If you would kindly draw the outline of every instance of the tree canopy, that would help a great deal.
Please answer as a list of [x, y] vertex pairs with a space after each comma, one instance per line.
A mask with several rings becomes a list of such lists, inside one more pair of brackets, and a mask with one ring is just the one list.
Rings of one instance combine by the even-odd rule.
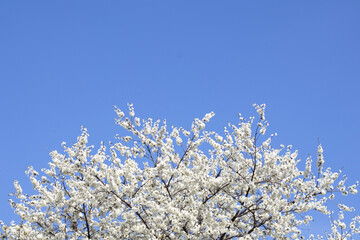
[[82, 128], [82, 132], [76, 143], [70, 146], [63, 142], [64, 154], [54, 151], [50, 153], [52, 160], [47, 169], [42, 169], [41, 175], [31, 166], [26, 172], [37, 194], [26, 195], [17, 181], [13, 182], [16, 190], [10, 203], [22, 222], [6, 224], [1, 221], [2, 229], [0, 235], [7, 239], [212, 239], [222, 240], [229, 239], [290, 239], [321, 238], [321, 236], [304, 236], [301, 229], [313, 221], [312, 214], [316, 211], [329, 216], [331, 230], [322, 237], [329, 239], [349, 239], [360, 232], [359, 226], [360, 220], [358, 216], [345, 220], [344, 213], [355, 209], [344, 204], [338, 204], [336, 209], [330, 209], [327, 204], [338, 195], [356, 194], [358, 183], [345, 187], [346, 176], [324, 167], [323, 147], [319, 144], [315, 164], [310, 156], [304, 161], [299, 160], [297, 151], [293, 151], [291, 146], [274, 147], [271, 143], [276, 134], [266, 134], [268, 123], [265, 119], [265, 105], [254, 105], [258, 115], [247, 120], [239, 114], [239, 123], [235, 125], [229, 123], [221, 134], [206, 129], [206, 125], [215, 114], [211, 111], [201, 119], [195, 118], [189, 131], [181, 127], [168, 127], [166, 121], [137, 118], [133, 107], [130, 103], [128, 117], [119, 109], [115, 107], [117, 116], [116, 123], [128, 131], [128, 135], [116, 135], [116, 141], [107, 147], [103, 144], [94, 152], [94, 146], [88, 146], [88, 133], [86, 128]]

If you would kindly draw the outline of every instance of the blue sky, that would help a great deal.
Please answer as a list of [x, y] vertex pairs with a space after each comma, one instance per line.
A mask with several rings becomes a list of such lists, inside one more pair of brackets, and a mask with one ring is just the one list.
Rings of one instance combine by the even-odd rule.
[[[354, 183], [360, 171], [359, 157], [360, 139], [359, 113], [360, 65], [360, 1], [149, 1], [0, 1], [0, 147], [1, 153], [0, 186], [0, 219], [7, 221], [14, 218], [7, 202], [8, 194], [13, 191], [13, 180], [18, 179], [26, 192], [32, 190], [24, 171], [31, 164], [38, 170], [49, 165], [49, 152], [55, 149], [60, 150], [62, 140], [72, 144], [80, 133], [81, 124], [88, 128], [90, 135], [90, 142], [98, 146], [101, 140], [111, 141], [119, 129], [114, 123], [113, 104], [125, 110], [127, 101], [134, 103], [136, 113], [142, 117], [166, 118], [171, 125], [190, 127], [192, 119], [211, 111], [217, 113], [210, 126], [219, 131], [228, 121], [236, 123], [239, 111], [246, 117], [254, 115], [253, 103], [267, 103], [267, 118], [270, 123], [269, 132], [278, 132], [276, 144], [291, 144], [300, 151], [300, 157], [305, 159], [309, 153], [315, 156], [319, 137], [324, 148], [326, 164], [334, 169], [342, 168], [349, 178], [349, 183]], [[359, 195], [349, 200], [360, 209]], [[322, 230], [322, 221], [314, 223], [316, 231]]]

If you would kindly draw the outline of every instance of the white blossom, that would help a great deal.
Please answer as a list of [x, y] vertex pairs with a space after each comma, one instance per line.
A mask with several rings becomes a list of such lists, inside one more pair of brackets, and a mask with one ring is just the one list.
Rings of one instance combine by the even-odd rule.
[[315, 239], [315, 236], [304, 236], [302, 230], [315, 219], [311, 216], [313, 209], [329, 216], [331, 230], [317, 239], [348, 239], [360, 233], [358, 215], [349, 220], [345, 215], [356, 210], [340, 202], [335, 210], [326, 203], [333, 200], [337, 194], [357, 194], [358, 182], [348, 187], [345, 186], [346, 177], [337, 183], [341, 171], [332, 173], [329, 168], [324, 170], [323, 150], [321, 145], [317, 146], [317, 172], [313, 172], [311, 156], [306, 160], [304, 172], [298, 168], [298, 152], [292, 150], [290, 145], [277, 147], [271, 145], [275, 133], [263, 139], [268, 124], [265, 120], [265, 104], [254, 106], [259, 116], [258, 122], [252, 117], [248, 121], [239, 115], [239, 125], [228, 124], [223, 134], [205, 130], [206, 125], [215, 114], [209, 112], [202, 120], [195, 119], [190, 130], [173, 126], [169, 134], [166, 121], [147, 119], [140, 120], [135, 114], [133, 104], [128, 104], [129, 112], [128, 118], [120, 109], [114, 107], [118, 118], [115, 122], [129, 133], [116, 136], [117, 143], [110, 144], [109, 151], [103, 143], [95, 153], [93, 147], [88, 145], [88, 134], [86, 128], [82, 128], [82, 132], [73, 146], [63, 144], [64, 154], [54, 151], [50, 155], [52, 159], [48, 169], [42, 169], [41, 175], [31, 167], [26, 171], [35, 191], [35, 195], [27, 195], [16, 180], [14, 184], [15, 192], [9, 202], [22, 222], [6, 224], [1, 222], [0, 238], [9, 239], [191, 239]]
[[317, 158], [317, 166], [319, 171], [321, 172], [323, 167], [324, 162], [323, 155], [323, 149], [321, 145], [321, 144], [318, 145]]
[[202, 120], [202, 121], [207, 123], [208, 122], [209, 122], [212, 117], [216, 115], [215, 114], [214, 112], [209, 112], [211, 113], [207, 113]]

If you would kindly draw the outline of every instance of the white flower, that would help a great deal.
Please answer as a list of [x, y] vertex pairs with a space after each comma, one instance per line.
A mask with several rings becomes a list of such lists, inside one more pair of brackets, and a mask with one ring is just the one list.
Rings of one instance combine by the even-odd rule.
[[214, 112], [209, 112], [211, 113], [207, 113], [202, 120], [204, 122], [209, 122], [210, 120], [215, 114]]
[[323, 149], [321, 145], [322, 144], [319, 144], [317, 154], [318, 152], [317, 161], [317, 166], [319, 171], [321, 171], [324, 163], [323, 154]]
[[177, 145], [181, 145], [182, 141], [181, 137], [177, 136], [176, 139], [176, 143]]
[[18, 195], [19, 193], [21, 196], [22, 192], [22, 189], [17, 180], [15, 180], [14, 183], [15, 189]]

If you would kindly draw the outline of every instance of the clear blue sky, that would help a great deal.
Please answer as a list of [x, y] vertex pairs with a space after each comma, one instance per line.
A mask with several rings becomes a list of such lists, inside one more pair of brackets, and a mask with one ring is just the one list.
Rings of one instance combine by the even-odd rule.
[[[61, 150], [60, 142], [73, 143], [80, 132], [81, 124], [89, 129], [91, 143], [97, 146], [101, 140], [110, 141], [119, 129], [114, 123], [113, 104], [125, 109], [127, 101], [134, 103], [135, 110], [141, 117], [166, 118], [170, 124], [189, 127], [193, 118], [211, 111], [216, 113], [211, 126], [219, 131], [228, 121], [236, 123], [238, 111], [248, 117], [256, 113], [251, 106], [254, 102], [267, 104], [267, 118], [270, 123], [269, 132], [278, 132], [276, 144], [291, 144], [300, 151], [300, 157], [305, 159], [308, 154], [315, 156], [318, 136], [324, 148], [326, 164], [334, 169], [342, 168], [349, 178], [349, 184], [359, 179], [360, 165], [359, 149], [360, 145], [359, 107], [360, 99], [360, 1], [154, 1], [0, 1], [0, 148], [1, 154], [0, 183], [0, 219], [7, 221], [13, 218], [12, 211], [7, 202], [9, 192], [13, 191], [13, 181], [18, 178], [25, 192], [32, 189], [23, 171], [31, 164], [37, 169], [49, 166], [49, 152], [55, 149]], [[360, 199], [357, 195], [350, 200], [360, 209]], [[320, 231], [322, 226], [320, 221], [313, 225]]]

